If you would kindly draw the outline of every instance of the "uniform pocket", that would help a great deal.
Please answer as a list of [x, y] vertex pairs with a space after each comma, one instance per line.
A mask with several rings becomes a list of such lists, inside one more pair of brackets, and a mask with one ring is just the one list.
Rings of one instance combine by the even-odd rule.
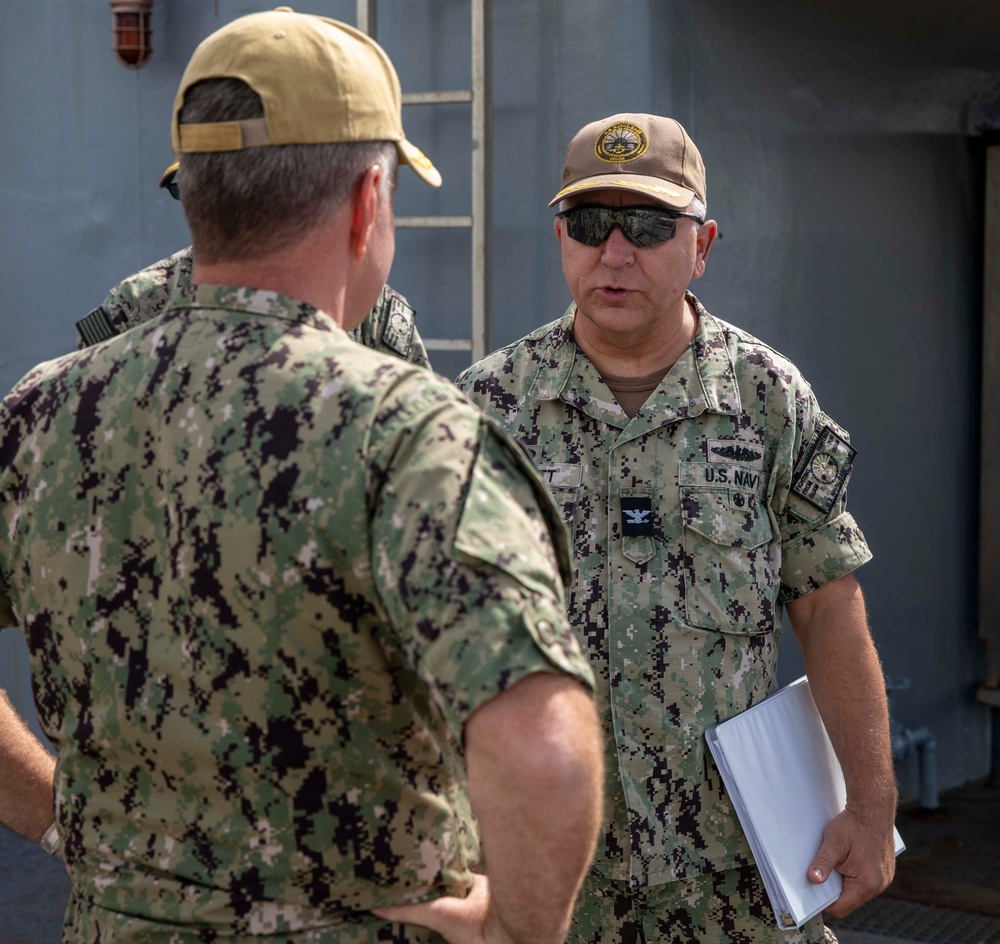
[[687, 618], [690, 626], [730, 633], [752, 634], [770, 632], [774, 628], [779, 548], [771, 546], [772, 530], [767, 509], [757, 492], [731, 488], [689, 486], [680, 488], [681, 517], [684, 528], [685, 565], [689, 576], [684, 593]]
[[547, 462], [543, 460], [536, 465], [539, 473], [549, 486], [549, 490], [559, 509], [563, 519], [567, 524], [572, 525], [575, 517], [577, 498], [582, 480], [583, 467], [580, 462], [566, 463]]

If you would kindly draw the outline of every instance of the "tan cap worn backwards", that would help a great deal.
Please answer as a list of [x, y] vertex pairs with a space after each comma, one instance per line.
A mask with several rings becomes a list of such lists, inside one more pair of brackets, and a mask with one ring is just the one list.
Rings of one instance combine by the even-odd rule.
[[[174, 155], [237, 150], [255, 146], [374, 141], [395, 141], [401, 163], [408, 165], [431, 186], [441, 185], [441, 176], [430, 160], [404, 137], [401, 116], [401, 90], [396, 72], [386, 53], [366, 34], [335, 20], [280, 7], [275, 10], [242, 16], [209, 36], [196, 49], [184, 73], [174, 103], [171, 135]], [[217, 123], [179, 124], [178, 117], [187, 90], [196, 83], [211, 78], [240, 78], [263, 99], [264, 118]]]
[[675, 119], [644, 114], [622, 113], [590, 123], [582, 128], [570, 142], [562, 173], [562, 189], [548, 202], [550, 207], [565, 198], [597, 189], [632, 191], [651, 197], [671, 208], [681, 210], [687, 207], [695, 195], [706, 204], [705, 168], [699, 152], [683, 127]]

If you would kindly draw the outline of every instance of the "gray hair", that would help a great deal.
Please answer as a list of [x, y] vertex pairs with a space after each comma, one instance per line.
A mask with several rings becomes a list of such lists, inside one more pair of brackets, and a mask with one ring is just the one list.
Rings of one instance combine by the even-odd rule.
[[707, 217], [707, 207], [705, 203], [696, 196], [695, 196], [685, 211], [687, 212], [695, 214], [699, 219], [704, 221]]
[[[208, 263], [257, 258], [293, 245], [344, 204], [367, 169], [376, 163], [384, 169], [382, 196], [391, 200], [397, 173], [397, 151], [392, 141], [357, 142], [253, 147], [237, 151], [183, 154], [179, 182], [182, 205], [191, 230], [195, 257]], [[201, 81], [188, 89], [179, 118], [180, 124], [240, 120], [264, 116], [261, 99], [244, 81], [224, 78]]]

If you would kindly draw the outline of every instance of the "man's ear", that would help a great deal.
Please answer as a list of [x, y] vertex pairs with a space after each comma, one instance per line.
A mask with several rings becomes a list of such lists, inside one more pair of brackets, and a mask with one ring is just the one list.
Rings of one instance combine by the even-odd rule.
[[698, 227], [696, 257], [692, 278], [700, 278], [705, 272], [708, 257], [712, 246], [718, 233], [718, 227], [715, 220], [707, 220]]
[[382, 196], [382, 184], [383, 170], [380, 165], [372, 165], [366, 171], [355, 187], [351, 200], [351, 227], [349, 243], [349, 251], [353, 259], [360, 260], [367, 252], [376, 224]]

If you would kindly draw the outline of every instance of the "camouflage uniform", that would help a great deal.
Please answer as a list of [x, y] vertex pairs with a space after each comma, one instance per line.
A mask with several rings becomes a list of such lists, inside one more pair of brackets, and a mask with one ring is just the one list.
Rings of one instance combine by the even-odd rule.
[[[77, 345], [81, 348], [103, 341], [158, 315], [176, 291], [191, 284], [193, 261], [189, 246], [149, 266], [124, 280], [111, 290], [102, 305], [77, 322]], [[386, 284], [378, 301], [362, 324], [349, 333], [352, 338], [370, 348], [394, 355], [422, 367], [430, 367], [428, 356], [415, 324], [415, 313], [404, 297]]]
[[[863, 536], [846, 509], [846, 485], [853, 453], [845, 433], [821, 412], [808, 384], [788, 360], [744, 332], [712, 317], [689, 292], [699, 322], [694, 340], [634, 418], [629, 419], [573, 338], [574, 305], [557, 321], [482, 360], [458, 376], [457, 385], [526, 446], [560, 506], [574, 543], [575, 579], [569, 594], [569, 615], [597, 676], [598, 702], [606, 735], [608, 818], [592, 874], [634, 889], [695, 879], [752, 863], [751, 854], [703, 739], [705, 728], [751, 706], [774, 689], [782, 604], [857, 568], [871, 557]], [[821, 922], [810, 939], [822, 937]]]
[[476, 856], [460, 751], [463, 723], [478, 706], [531, 672], [561, 672], [592, 685], [593, 676], [568, 627], [559, 569], [569, 578], [568, 542], [545, 486], [517, 446], [436, 374], [356, 345], [321, 311], [270, 292], [204, 285], [179, 293], [156, 322], [32, 369], [0, 405], [0, 618], [25, 628], [41, 725], [58, 749], [56, 816], [74, 878], [65, 941], [248, 942], [257, 934], [298, 942], [430, 940], [430, 932], [390, 925], [367, 914], [369, 908], [465, 891]]

